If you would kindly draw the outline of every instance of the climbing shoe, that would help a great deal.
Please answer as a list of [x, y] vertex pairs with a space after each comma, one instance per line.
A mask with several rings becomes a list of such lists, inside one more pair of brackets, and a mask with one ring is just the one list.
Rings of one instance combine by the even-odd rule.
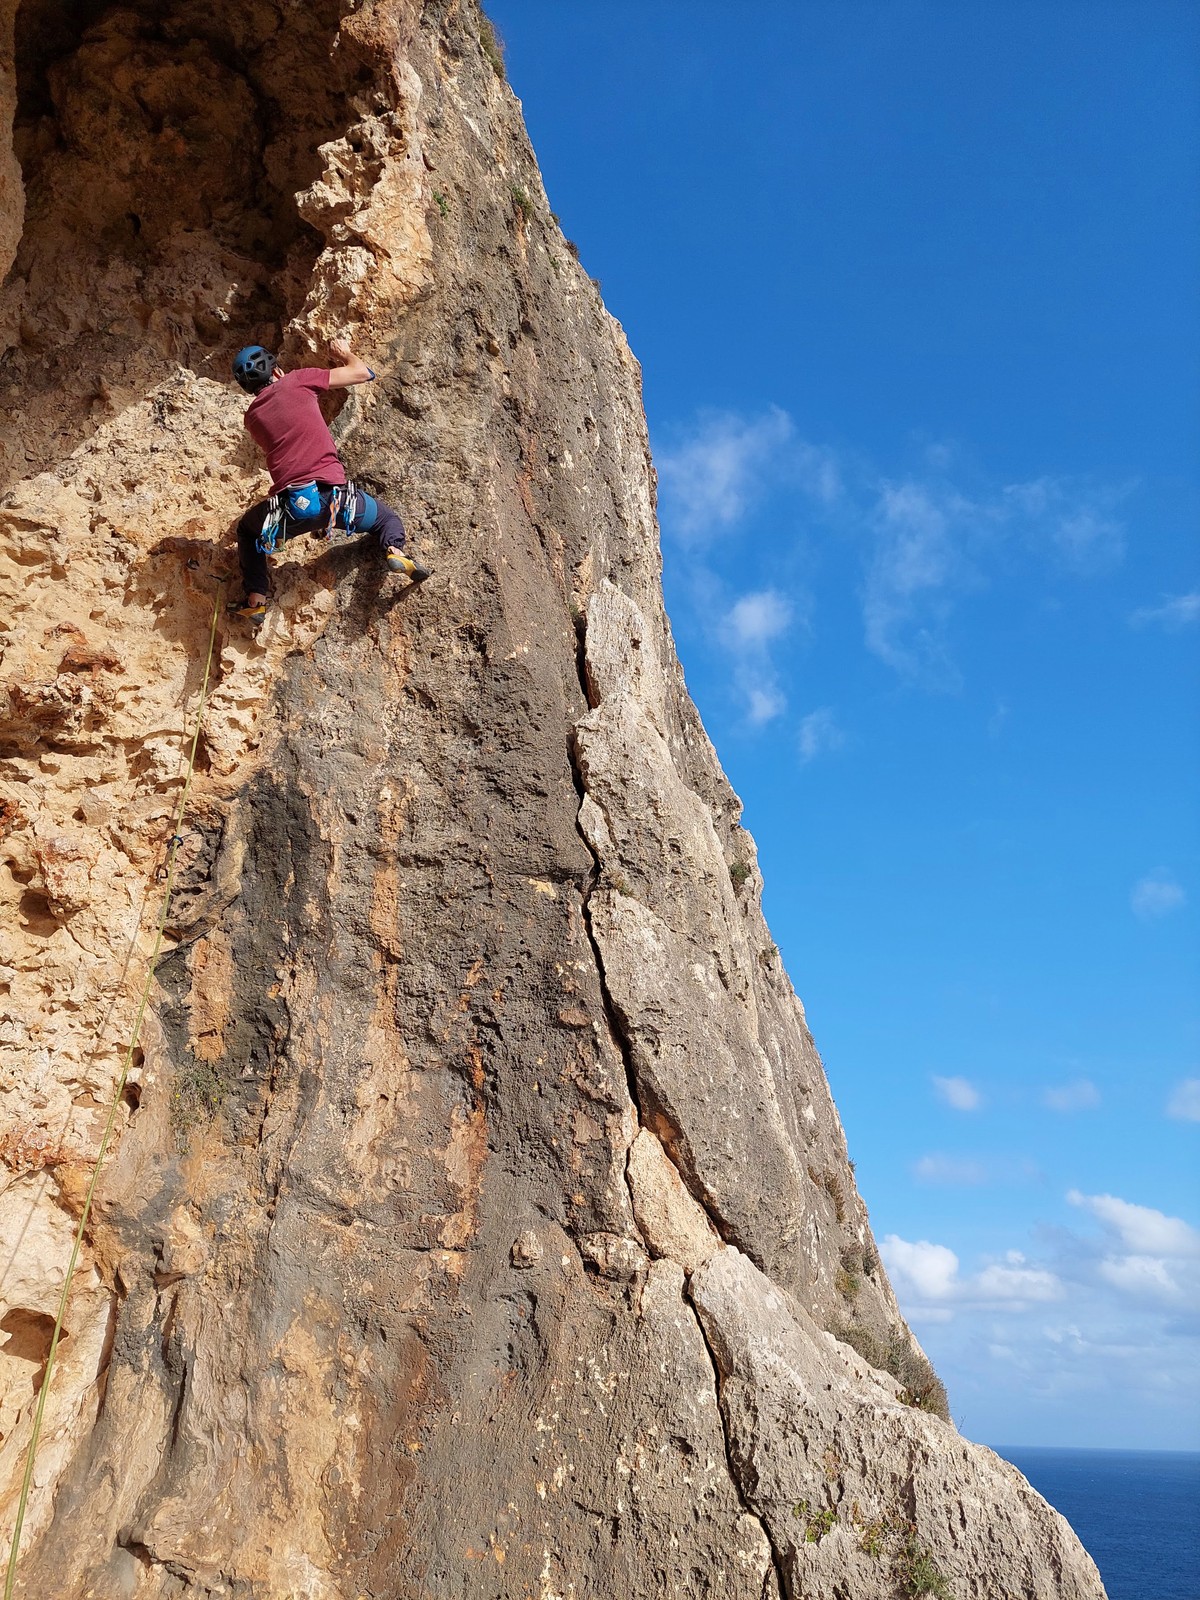
[[239, 601], [230, 601], [228, 608], [230, 614], [248, 621], [252, 628], [257, 629], [263, 622], [266, 616], [268, 607], [266, 602], [253, 602], [244, 599]]
[[386, 560], [389, 571], [403, 574], [414, 584], [422, 582], [431, 575], [430, 569], [412, 559], [399, 546], [392, 546], [386, 550]]

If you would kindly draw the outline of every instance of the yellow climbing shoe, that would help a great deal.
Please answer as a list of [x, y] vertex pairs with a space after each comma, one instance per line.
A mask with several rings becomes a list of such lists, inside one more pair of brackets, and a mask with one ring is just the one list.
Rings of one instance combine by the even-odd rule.
[[386, 555], [387, 566], [390, 571], [403, 574], [413, 583], [420, 583], [430, 576], [430, 569], [415, 561], [405, 554], [402, 548], [395, 546], [387, 548]]

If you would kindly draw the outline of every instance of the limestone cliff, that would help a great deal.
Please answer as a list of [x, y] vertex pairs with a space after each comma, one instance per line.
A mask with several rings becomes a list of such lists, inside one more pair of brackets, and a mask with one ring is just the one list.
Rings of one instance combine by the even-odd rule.
[[818, 1057], [761, 915], [755, 849], [683, 684], [662, 605], [654, 497], [636, 363], [553, 220], [514, 100], [474, 0], [21, 1], [7, 48], [15, 154], [0, 158], [10, 270], [0, 302], [7, 493], [0, 510], [3, 972], [0, 1093], [0, 1501], [10, 1519], [71, 1236], [144, 974], [211, 615], [236, 513], [264, 487], [226, 374], [230, 352], [251, 337], [301, 359], [344, 331], [382, 374], [335, 423], [351, 471], [400, 507], [435, 577], [418, 591], [380, 575], [377, 552], [297, 541], [276, 564], [278, 604], [259, 639], [223, 626], [164, 960], [70, 1303], [38, 1461], [17, 1591], [21, 1596], [347, 1600], [443, 1597], [1103, 1597], [1099, 1577], [1067, 1527], [1009, 1466], [959, 1437], [882, 1271]]

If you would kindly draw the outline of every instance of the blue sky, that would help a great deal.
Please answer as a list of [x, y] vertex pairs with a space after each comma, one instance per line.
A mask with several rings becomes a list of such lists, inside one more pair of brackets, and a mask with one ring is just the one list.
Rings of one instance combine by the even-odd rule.
[[750, 9], [727, 0], [491, 0], [552, 202], [640, 359], [660, 481], [667, 603], [690, 685], [759, 844], [768, 919], [815, 1031], [900, 1300], [943, 1375], [963, 1430], [990, 1443], [1199, 1448], [1200, 1132], [1200, 771], [1195, 709], [1200, 678], [1200, 296], [1200, 20], [1176, 3], [764, 0]]

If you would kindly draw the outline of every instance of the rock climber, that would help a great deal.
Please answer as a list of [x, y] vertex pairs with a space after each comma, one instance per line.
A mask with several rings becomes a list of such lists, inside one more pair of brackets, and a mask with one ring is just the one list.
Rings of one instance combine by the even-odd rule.
[[246, 511], [236, 528], [245, 598], [229, 607], [256, 627], [266, 615], [269, 586], [267, 557], [278, 545], [305, 533], [375, 533], [389, 569], [419, 583], [429, 576], [429, 570], [405, 554], [405, 528], [397, 512], [349, 482], [317, 400], [322, 392], [374, 381], [375, 373], [342, 341], [332, 341], [329, 349], [339, 365], [329, 368], [301, 368], [285, 372], [265, 348], [253, 344], [238, 351], [233, 361], [233, 375], [240, 386], [255, 397], [245, 412], [244, 425], [264, 453], [271, 476], [271, 496]]

